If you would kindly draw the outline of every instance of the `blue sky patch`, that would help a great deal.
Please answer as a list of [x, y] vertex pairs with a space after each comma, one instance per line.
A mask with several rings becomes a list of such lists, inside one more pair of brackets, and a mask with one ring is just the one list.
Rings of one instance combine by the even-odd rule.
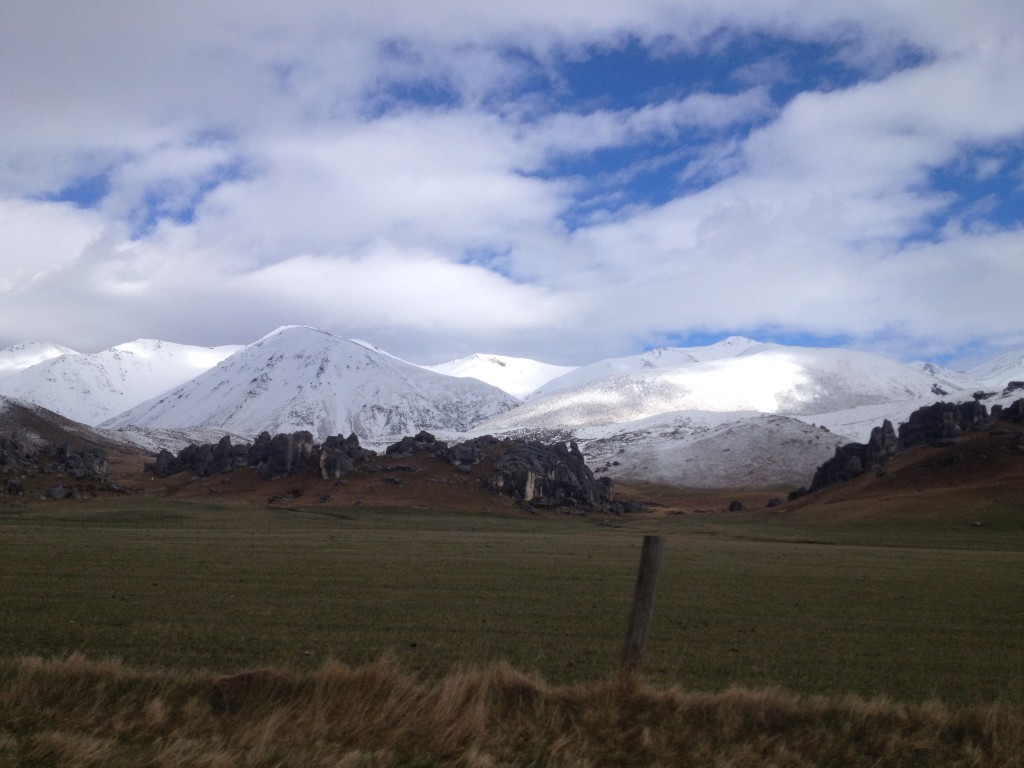
[[69, 184], [57, 191], [39, 196], [40, 199], [52, 202], [68, 202], [81, 209], [91, 209], [97, 207], [109, 192], [111, 187], [110, 176], [110, 168], [101, 172], [81, 176], [76, 178]]

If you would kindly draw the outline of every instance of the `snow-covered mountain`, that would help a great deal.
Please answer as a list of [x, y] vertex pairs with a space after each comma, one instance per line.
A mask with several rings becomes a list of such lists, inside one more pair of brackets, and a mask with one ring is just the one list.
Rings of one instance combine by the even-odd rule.
[[207, 370], [239, 349], [239, 346], [199, 347], [154, 340], [141, 339], [119, 345], [95, 354], [69, 352], [0, 378], [0, 394], [39, 405], [75, 421], [94, 426], [105, 420], [190, 379]]
[[356, 342], [308, 327], [290, 326], [279, 329], [248, 346], [196, 378], [107, 421], [103, 426], [116, 427], [132, 424], [145, 427], [176, 428], [187, 426], [213, 426], [243, 434], [310, 430], [319, 440], [334, 434], [354, 432], [367, 444], [378, 444], [423, 430], [464, 431], [475, 423], [516, 407], [517, 399], [481, 381], [444, 376], [403, 361], [362, 342]]
[[938, 389], [947, 392], [960, 389], [957, 384], [934, 374], [873, 354], [833, 348], [809, 348], [764, 344], [734, 337], [711, 347], [660, 350], [633, 357], [606, 361], [578, 369], [539, 388], [521, 407], [484, 425], [496, 431], [530, 428], [573, 427], [619, 424], [677, 411], [750, 412], [806, 416], [881, 403], [893, 403], [920, 397], [938, 398]]
[[65, 354], [77, 354], [74, 350], [58, 344], [29, 341], [5, 348], [0, 350], [0, 378], [8, 376]]
[[543, 363], [531, 359], [479, 353], [456, 360], [435, 365], [421, 366], [427, 370], [446, 375], [463, 378], [475, 378], [503, 390], [521, 400], [538, 388], [552, 380], [570, 373], [575, 367]]
[[1024, 381], [1024, 351], [1014, 351], [1000, 356], [983, 364], [978, 365], [968, 370], [964, 374], [968, 380], [989, 389], [1003, 389], [1012, 381]]
[[695, 363], [735, 357], [765, 344], [743, 337], [731, 336], [713, 345], [683, 348], [668, 347], [658, 348], [633, 356], [606, 359], [574, 369], [537, 387], [531, 394], [531, 398], [539, 398], [557, 391], [581, 388], [601, 380], [624, 375], [639, 374], [656, 370], [675, 369]]
[[917, 408], [937, 400], [964, 401], [977, 394], [989, 407], [1024, 396], [1011, 382], [1024, 382], [1024, 351], [1007, 354], [966, 371], [950, 371], [930, 363], [905, 364], [876, 355], [835, 348], [790, 347], [735, 337], [704, 347], [658, 349], [576, 368], [549, 365], [521, 358], [480, 354], [436, 366], [415, 366], [366, 342], [346, 339], [307, 327], [283, 327], [247, 347], [202, 348], [149, 340], [130, 342], [96, 354], [82, 354], [54, 345], [28, 343], [0, 351], [0, 394], [35, 403], [79, 422], [118, 430], [117, 438], [151, 448], [182, 445], [189, 440], [308, 429], [319, 438], [354, 431], [367, 444], [376, 448], [424, 428], [449, 441], [484, 433], [552, 439], [576, 439], [590, 463], [617, 477], [643, 478], [686, 485], [803, 484], [839, 443], [864, 440], [886, 418], [897, 424]]

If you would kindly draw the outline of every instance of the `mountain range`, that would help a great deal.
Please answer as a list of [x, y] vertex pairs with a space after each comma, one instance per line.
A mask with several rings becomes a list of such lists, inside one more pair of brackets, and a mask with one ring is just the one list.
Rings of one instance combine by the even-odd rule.
[[575, 368], [492, 354], [480, 354], [428, 367], [406, 362], [366, 342], [346, 339], [307, 326], [282, 327], [248, 346], [199, 347], [142, 339], [93, 354], [82, 354], [54, 344], [28, 342], [0, 351], [0, 395], [44, 407], [77, 422], [98, 427], [151, 451], [227, 433], [250, 439], [259, 433], [308, 430], [318, 439], [354, 432], [364, 444], [380, 449], [402, 436], [426, 429], [447, 440], [487, 434], [577, 440], [591, 466], [612, 476], [702, 487], [800, 484], [844, 442], [861, 441], [886, 417], [898, 423], [917, 407], [939, 399], [968, 400], [977, 395], [988, 403], [1008, 402], [1024, 394], [1013, 387], [1024, 378], [1024, 352], [1007, 354], [967, 371], [952, 372], [930, 363], [904, 364], [878, 355], [836, 348], [793, 347], [734, 337], [703, 347], [658, 349]]

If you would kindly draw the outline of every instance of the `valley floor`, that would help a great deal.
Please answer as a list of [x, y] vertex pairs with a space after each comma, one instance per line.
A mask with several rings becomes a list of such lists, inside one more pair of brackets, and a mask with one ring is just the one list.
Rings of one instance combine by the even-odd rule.
[[[649, 513], [617, 516], [527, 512], [477, 488], [414, 472], [403, 486], [373, 476], [324, 492], [314, 483], [289, 501], [269, 500], [289, 487], [251, 484], [240, 472], [229, 482], [139, 481], [136, 495], [57, 501], [28, 497], [0, 508], [0, 549], [4, 554], [4, 594], [0, 610], [0, 765], [546, 765], [1018, 765], [1024, 750], [1024, 559], [1024, 497], [1017, 463], [977, 479], [970, 450], [953, 465], [929, 455], [894, 462], [885, 477], [866, 477], [778, 508], [763, 506], [774, 490], [698, 491], [650, 486], [620, 487], [621, 495], [651, 502]], [[625, 687], [614, 681], [641, 547], [644, 534], [664, 536], [666, 548], [641, 682]], [[741, 513], [723, 511], [734, 498], [747, 506]]]

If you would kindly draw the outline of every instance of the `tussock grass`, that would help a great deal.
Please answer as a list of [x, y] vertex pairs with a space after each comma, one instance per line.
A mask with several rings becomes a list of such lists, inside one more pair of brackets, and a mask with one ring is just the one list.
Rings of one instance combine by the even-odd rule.
[[454, 671], [432, 684], [423, 684], [388, 657], [357, 669], [331, 660], [309, 673], [262, 668], [223, 677], [207, 671], [183, 672], [145, 670], [75, 655], [52, 659], [29, 657], [0, 662], [0, 766], [323, 766], [355, 768], [385, 766], [445, 766], [475, 768], [506, 766], [820, 766], [1020, 766], [1024, 752], [1024, 709], [1007, 703], [953, 707], [940, 702], [902, 703], [883, 698], [801, 695], [776, 687], [756, 689], [734, 687], [718, 692], [693, 692], [616, 679], [558, 687], [503, 663]]

